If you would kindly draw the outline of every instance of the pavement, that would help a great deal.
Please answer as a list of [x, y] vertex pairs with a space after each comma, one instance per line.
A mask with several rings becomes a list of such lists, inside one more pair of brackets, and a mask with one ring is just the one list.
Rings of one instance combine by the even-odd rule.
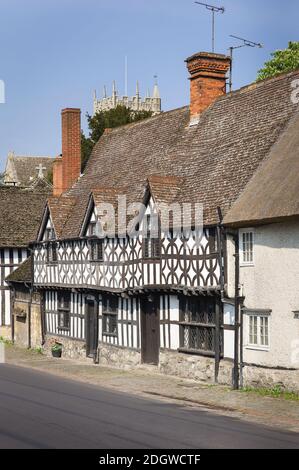
[[[42, 372], [53, 375], [57, 378], [69, 379], [95, 386], [100, 387], [103, 393], [115, 392], [127, 395], [124, 399], [134, 396], [156, 402], [160, 403], [178, 406], [204, 412], [212, 416], [232, 418], [243, 422], [270, 427], [280, 431], [289, 431], [299, 434], [299, 401], [288, 400], [281, 398], [264, 397], [251, 392], [233, 391], [228, 387], [216, 385], [210, 385], [196, 381], [163, 375], [155, 368], [144, 366], [137, 367], [133, 370], [120, 370], [115, 368], [96, 365], [90, 362], [66, 359], [57, 359], [13, 346], [6, 346], [6, 366], [10, 365]], [[297, 434], [296, 439], [299, 446], [299, 435]], [[25, 374], [30, 372], [26, 369]]]

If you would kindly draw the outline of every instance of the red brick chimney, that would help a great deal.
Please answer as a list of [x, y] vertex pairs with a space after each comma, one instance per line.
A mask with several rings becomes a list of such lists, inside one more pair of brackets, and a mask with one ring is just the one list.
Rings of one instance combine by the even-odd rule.
[[61, 111], [62, 121], [62, 157], [56, 158], [53, 168], [53, 192], [54, 196], [58, 196], [70, 188], [76, 181], [79, 177], [81, 172], [81, 126], [80, 117], [81, 113], [80, 109], [74, 108], [67, 108]]
[[186, 59], [187, 67], [190, 74], [190, 121], [195, 123], [198, 121], [199, 115], [209, 107], [218, 98], [226, 93], [226, 74], [229, 70], [231, 61], [230, 57], [220, 54], [200, 52]]
[[62, 169], [62, 157], [60, 156], [55, 158], [53, 165], [53, 195], [54, 197], [58, 197], [62, 194], [63, 190]]

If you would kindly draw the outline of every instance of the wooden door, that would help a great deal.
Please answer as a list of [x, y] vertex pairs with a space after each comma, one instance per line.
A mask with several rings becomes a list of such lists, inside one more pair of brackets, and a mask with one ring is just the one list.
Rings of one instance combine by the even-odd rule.
[[97, 302], [95, 298], [91, 297], [87, 297], [85, 300], [85, 314], [86, 336], [86, 353], [87, 357], [91, 357], [95, 358], [97, 352], [98, 340], [98, 319]]
[[152, 298], [145, 298], [141, 300], [141, 355], [142, 363], [158, 365], [159, 361], [160, 335], [159, 311], [159, 307], [160, 301], [159, 296], [156, 296]]

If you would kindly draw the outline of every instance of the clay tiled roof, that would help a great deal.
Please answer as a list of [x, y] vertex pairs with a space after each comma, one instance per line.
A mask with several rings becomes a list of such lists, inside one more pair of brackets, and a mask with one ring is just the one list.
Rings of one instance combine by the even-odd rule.
[[35, 240], [44, 208], [49, 194], [49, 189], [47, 185], [37, 190], [27, 189], [16, 187], [12, 187], [0, 186], [0, 247], [26, 247], [30, 241]]
[[6, 175], [5, 181], [17, 183], [21, 186], [27, 187], [31, 185], [36, 179], [38, 175], [37, 167], [40, 165], [46, 169], [42, 171], [45, 177], [46, 178], [49, 173], [52, 169], [54, 158], [50, 157], [42, 156], [17, 156], [11, 153], [8, 158], [7, 164], [7, 168], [10, 167], [9, 175]]
[[[169, 193], [175, 202], [203, 203], [205, 225], [212, 225], [218, 222], [217, 206], [225, 215], [244, 189], [264, 159], [268, 157], [274, 145], [287, 129], [288, 124], [299, 108], [291, 102], [292, 81], [299, 78], [299, 71], [254, 84], [220, 98], [202, 114], [197, 125], [189, 126], [189, 108], [185, 107], [129, 125], [114, 129], [108, 134], [103, 135], [95, 147], [88, 163], [84, 174], [67, 194], [78, 199], [63, 229], [63, 237], [75, 237], [79, 234], [91, 191], [97, 187], [124, 188], [130, 201], [133, 200], [137, 202], [142, 200], [151, 175], [182, 178], [180, 187], [170, 186]], [[149, 182], [159, 195], [166, 194], [162, 182]]]
[[32, 260], [31, 256], [30, 256], [15, 269], [6, 279], [6, 281], [11, 282], [22, 282], [31, 283], [32, 281]]
[[56, 235], [59, 239], [63, 234], [63, 230], [65, 225], [72, 210], [76, 204], [76, 198], [63, 195], [64, 196], [58, 197], [50, 197], [48, 200], [48, 207], [50, 212], [52, 223], [53, 223]]
[[224, 219], [224, 223], [241, 226], [249, 226], [255, 224], [281, 220], [281, 218], [299, 216], [299, 113], [297, 113], [289, 125], [287, 130], [273, 148], [269, 156], [261, 165], [242, 193]]

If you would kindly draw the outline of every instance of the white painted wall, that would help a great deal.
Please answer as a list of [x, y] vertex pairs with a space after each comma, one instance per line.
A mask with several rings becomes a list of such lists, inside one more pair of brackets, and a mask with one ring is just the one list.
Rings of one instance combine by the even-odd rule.
[[[277, 366], [293, 368], [299, 368], [299, 320], [294, 318], [294, 311], [299, 310], [299, 221], [286, 222], [256, 227], [254, 235], [255, 242], [254, 247], [254, 265], [240, 267], [240, 281], [245, 299], [245, 307], [251, 309], [268, 309], [272, 310], [270, 317], [270, 346], [268, 351], [250, 349], [246, 348], [248, 333], [248, 316], [244, 315], [244, 362], [276, 367]], [[229, 257], [229, 270], [233, 271], [234, 258]], [[233, 293], [232, 282], [228, 289]]]

